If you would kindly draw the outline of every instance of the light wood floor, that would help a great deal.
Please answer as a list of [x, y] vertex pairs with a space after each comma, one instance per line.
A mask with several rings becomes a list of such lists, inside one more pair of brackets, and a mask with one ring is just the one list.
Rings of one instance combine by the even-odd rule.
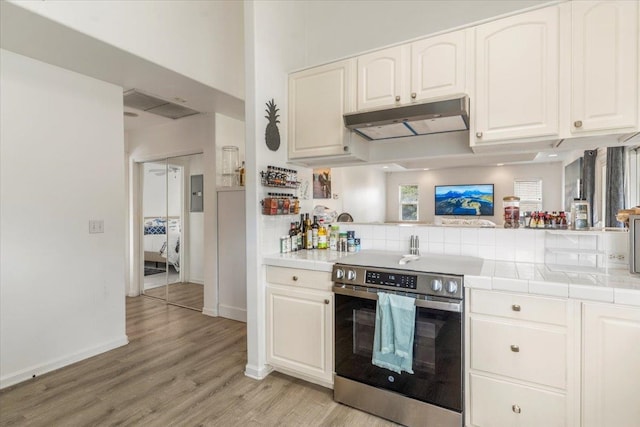
[[[185, 282], [183, 283], [173, 283], [168, 286], [169, 302], [196, 309], [201, 311], [204, 305], [204, 285]], [[166, 295], [165, 286], [144, 290], [145, 295], [165, 299]]]
[[212, 318], [191, 310], [169, 305], [149, 297], [127, 298], [127, 332], [130, 344], [0, 391], [0, 426], [9, 426], [223, 426], [391, 426], [395, 424], [334, 402], [330, 390], [274, 372], [261, 382], [243, 376], [246, 359], [246, 328], [244, 323], [221, 318]]

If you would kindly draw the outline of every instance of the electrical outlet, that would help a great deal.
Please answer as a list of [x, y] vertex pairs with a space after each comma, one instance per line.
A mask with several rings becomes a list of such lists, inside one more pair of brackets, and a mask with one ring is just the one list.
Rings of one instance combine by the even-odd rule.
[[89, 220], [89, 233], [91, 234], [104, 233], [104, 220]]
[[610, 260], [621, 261], [625, 261], [626, 259], [626, 258], [625, 254], [621, 253], [611, 253], [608, 255], [608, 259]]

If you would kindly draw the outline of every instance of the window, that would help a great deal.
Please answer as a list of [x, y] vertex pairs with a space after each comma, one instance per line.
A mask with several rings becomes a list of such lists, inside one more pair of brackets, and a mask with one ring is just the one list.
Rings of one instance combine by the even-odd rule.
[[400, 185], [399, 188], [400, 216], [401, 221], [418, 221], [418, 185]]
[[520, 198], [520, 212], [522, 213], [527, 212], [542, 211], [542, 179], [519, 179], [514, 181], [514, 195]]

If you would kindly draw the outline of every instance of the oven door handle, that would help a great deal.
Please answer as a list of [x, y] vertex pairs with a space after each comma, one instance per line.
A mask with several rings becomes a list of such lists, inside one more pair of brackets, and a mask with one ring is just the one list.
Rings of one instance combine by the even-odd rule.
[[[431, 300], [414, 299], [416, 307], [434, 309], [445, 311], [462, 313], [463, 309], [463, 302], [461, 301], [452, 302]], [[377, 293], [347, 288], [333, 285], [333, 292], [337, 294], [359, 298], [374, 300], [378, 299]]]

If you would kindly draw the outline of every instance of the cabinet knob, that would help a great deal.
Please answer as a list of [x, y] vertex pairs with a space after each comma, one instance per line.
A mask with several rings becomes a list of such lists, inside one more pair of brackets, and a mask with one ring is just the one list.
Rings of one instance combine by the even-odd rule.
[[476, 135], [477, 138], [482, 138], [483, 134], [482, 132], [477, 132]]
[[298, 281], [298, 276], [293, 276], [292, 279], [294, 281]]
[[582, 127], [583, 124], [582, 121], [579, 120], [574, 122], [574, 127], [578, 128]]
[[414, 99], [416, 99], [417, 95], [415, 92], [412, 92], [411, 94], [411, 98]]
[[326, 304], [330, 304], [330, 300], [329, 299], [325, 299], [324, 302]]
[[519, 352], [519, 350], [520, 350], [518, 345], [511, 345], [510, 348], [512, 352]]
[[513, 412], [518, 414], [521, 413], [521, 407], [520, 409], [519, 405], [515, 404], [513, 405], [512, 406], [512, 410]]
[[400, 96], [396, 96], [395, 98], [396, 102], [398, 102], [402, 99], [401, 98]]
[[521, 310], [521, 306], [517, 304], [513, 304], [512, 306], [512, 310], [518, 312], [522, 311]]

